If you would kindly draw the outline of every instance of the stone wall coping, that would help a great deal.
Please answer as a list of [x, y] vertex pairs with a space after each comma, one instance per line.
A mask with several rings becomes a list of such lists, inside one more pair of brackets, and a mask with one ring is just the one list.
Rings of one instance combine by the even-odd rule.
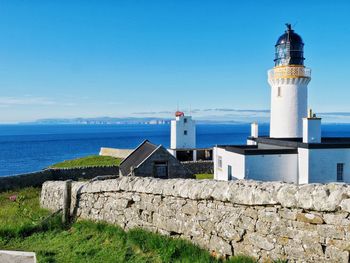
[[100, 168], [102, 169], [105, 168], [119, 167], [119, 165], [98, 165], [94, 166], [89, 166], [71, 167], [60, 168], [58, 167], [48, 167], [41, 170], [34, 171], [25, 173], [14, 174], [2, 176], [1, 178], [4, 178], [17, 177], [35, 174], [53, 170], [55, 171], [62, 170], [66, 171], [71, 170], [85, 170], [91, 168], [91, 169]]
[[37, 172], [33, 172], [24, 174], [20, 174], [0, 177], [0, 191], [6, 191], [12, 189], [27, 187], [36, 187], [41, 186], [45, 181], [52, 180], [65, 180], [70, 179], [77, 180], [82, 178], [87, 179], [91, 179], [98, 176], [111, 175], [115, 175], [119, 173], [119, 166], [98, 166], [96, 167], [87, 167], [60, 169], [62, 168], [50, 169], [45, 169]]
[[[178, 197], [195, 200], [215, 200], [240, 205], [257, 206], [255, 205], [268, 206], [278, 205], [288, 208], [298, 208], [320, 212], [343, 211], [350, 212], [350, 185], [343, 183], [313, 184], [298, 185], [280, 182], [265, 182], [249, 180], [224, 181], [212, 180], [178, 179], [160, 179], [148, 177], [120, 177], [120, 178], [101, 181], [89, 182], [74, 182], [72, 187], [75, 192], [79, 190], [79, 194], [88, 193], [111, 192], [132, 192], [168, 196]], [[43, 189], [50, 191], [63, 188], [64, 181], [48, 181], [43, 184]]]

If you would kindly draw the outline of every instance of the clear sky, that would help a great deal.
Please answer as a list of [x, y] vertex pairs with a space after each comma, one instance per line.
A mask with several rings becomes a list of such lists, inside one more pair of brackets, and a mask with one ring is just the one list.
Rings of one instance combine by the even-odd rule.
[[295, 31], [302, 36], [305, 44], [305, 65], [312, 69], [312, 80], [309, 85], [309, 103], [316, 112], [344, 112], [344, 118], [349, 111], [350, 87], [349, 83], [350, 69], [350, 1], [275, 1], [173, 0], [114, 1], [94, 0], [54, 1], [40, 0], [0, 0], [0, 122], [28, 121], [43, 118], [147, 116], [155, 115], [171, 117], [178, 103], [181, 109], [188, 110], [190, 105], [199, 119], [208, 114], [229, 116], [239, 110], [269, 110], [270, 92], [266, 71], [273, 66], [274, 46], [277, 39], [284, 31], [286, 21], [294, 25]]

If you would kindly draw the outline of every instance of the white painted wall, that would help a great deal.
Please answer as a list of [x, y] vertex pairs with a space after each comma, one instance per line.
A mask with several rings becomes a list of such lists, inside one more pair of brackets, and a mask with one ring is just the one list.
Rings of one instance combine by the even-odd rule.
[[[244, 155], [227, 151], [225, 149], [214, 147], [214, 179], [221, 180], [228, 180], [228, 165], [232, 165], [232, 177], [235, 179], [249, 179], [265, 181], [281, 181], [297, 183], [298, 175], [298, 154], [266, 155]], [[222, 157], [222, 168], [218, 168], [218, 158]]]
[[[308, 97], [307, 86], [309, 79], [305, 78], [286, 78], [284, 79], [269, 79], [269, 83], [271, 86], [271, 103], [270, 126], [270, 137], [283, 138], [298, 137], [302, 137], [302, 118], [307, 117], [307, 101]], [[280, 88], [280, 94], [278, 91]]]
[[257, 144], [254, 140], [248, 139], [247, 140], [247, 145], [257, 145]]
[[245, 167], [246, 179], [250, 179], [264, 181], [280, 181], [297, 183], [298, 175], [298, 154], [272, 154], [270, 155], [247, 155], [246, 158]]
[[[214, 179], [219, 180], [223, 180], [227, 181], [228, 179], [228, 165], [232, 165], [232, 178], [235, 179], [244, 179], [245, 173], [245, 157], [246, 156], [235, 153], [230, 152], [218, 147], [214, 147], [213, 150], [214, 172]], [[218, 168], [218, 158], [221, 157], [222, 159], [222, 168]]]
[[350, 149], [309, 149], [309, 178], [308, 183], [323, 183], [336, 182], [337, 170], [337, 163], [344, 163], [344, 182], [350, 183]]
[[298, 184], [307, 184], [309, 181], [309, 150], [304, 148], [298, 148]]
[[256, 138], [258, 138], [258, 123], [254, 122], [252, 123], [251, 124], [251, 137]]
[[[344, 183], [350, 183], [350, 149], [310, 149], [298, 148], [298, 154], [291, 154], [255, 155], [243, 155], [227, 151], [225, 149], [214, 147], [214, 179], [221, 180], [228, 180], [228, 165], [232, 165], [232, 177], [235, 179], [248, 179], [266, 181], [281, 181], [299, 184], [316, 183], [328, 183], [337, 181], [337, 163], [344, 163]], [[219, 155], [222, 159], [222, 168], [218, 168], [218, 161]]]
[[172, 149], [167, 149], [168, 152], [176, 158], [176, 151]]
[[[195, 148], [196, 146], [196, 128], [195, 121], [191, 119], [193, 118], [190, 116], [178, 116], [180, 117], [176, 117], [176, 119], [171, 121], [171, 149], [191, 148]], [[184, 131], [187, 131], [187, 135], [184, 134]], [[185, 119], [187, 120], [185, 123]]]
[[321, 118], [303, 118], [303, 142], [306, 143], [320, 143], [321, 141]]

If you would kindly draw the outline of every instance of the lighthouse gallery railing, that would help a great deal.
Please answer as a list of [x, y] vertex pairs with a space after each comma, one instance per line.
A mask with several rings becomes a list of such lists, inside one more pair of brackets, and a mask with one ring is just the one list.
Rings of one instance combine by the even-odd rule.
[[285, 78], [301, 78], [299, 77], [310, 78], [311, 76], [311, 69], [301, 66], [285, 66], [281, 67], [276, 67], [268, 71], [268, 76], [270, 79]]

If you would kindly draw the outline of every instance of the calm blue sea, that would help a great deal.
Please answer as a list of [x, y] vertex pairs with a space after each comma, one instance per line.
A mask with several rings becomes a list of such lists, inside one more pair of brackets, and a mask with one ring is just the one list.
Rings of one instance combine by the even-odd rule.
[[[156, 144], [161, 144], [168, 148], [170, 141], [170, 125], [0, 125], [0, 176], [12, 175], [40, 170], [54, 163], [65, 160], [99, 153], [100, 147], [132, 148], [141, 143], [145, 138]], [[216, 144], [238, 144], [245, 143], [247, 137], [250, 133], [250, 124], [245, 124], [231, 125], [217, 124], [205, 125], [197, 125], [197, 147], [210, 147]], [[346, 137], [350, 137], [350, 124], [345, 124], [329, 125], [322, 125], [322, 130], [323, 136], [333, 137], [337, 136]], [[260, 135], [267, 135], [269, 129], [268, 125], [260, 125], [259, 130]]]

